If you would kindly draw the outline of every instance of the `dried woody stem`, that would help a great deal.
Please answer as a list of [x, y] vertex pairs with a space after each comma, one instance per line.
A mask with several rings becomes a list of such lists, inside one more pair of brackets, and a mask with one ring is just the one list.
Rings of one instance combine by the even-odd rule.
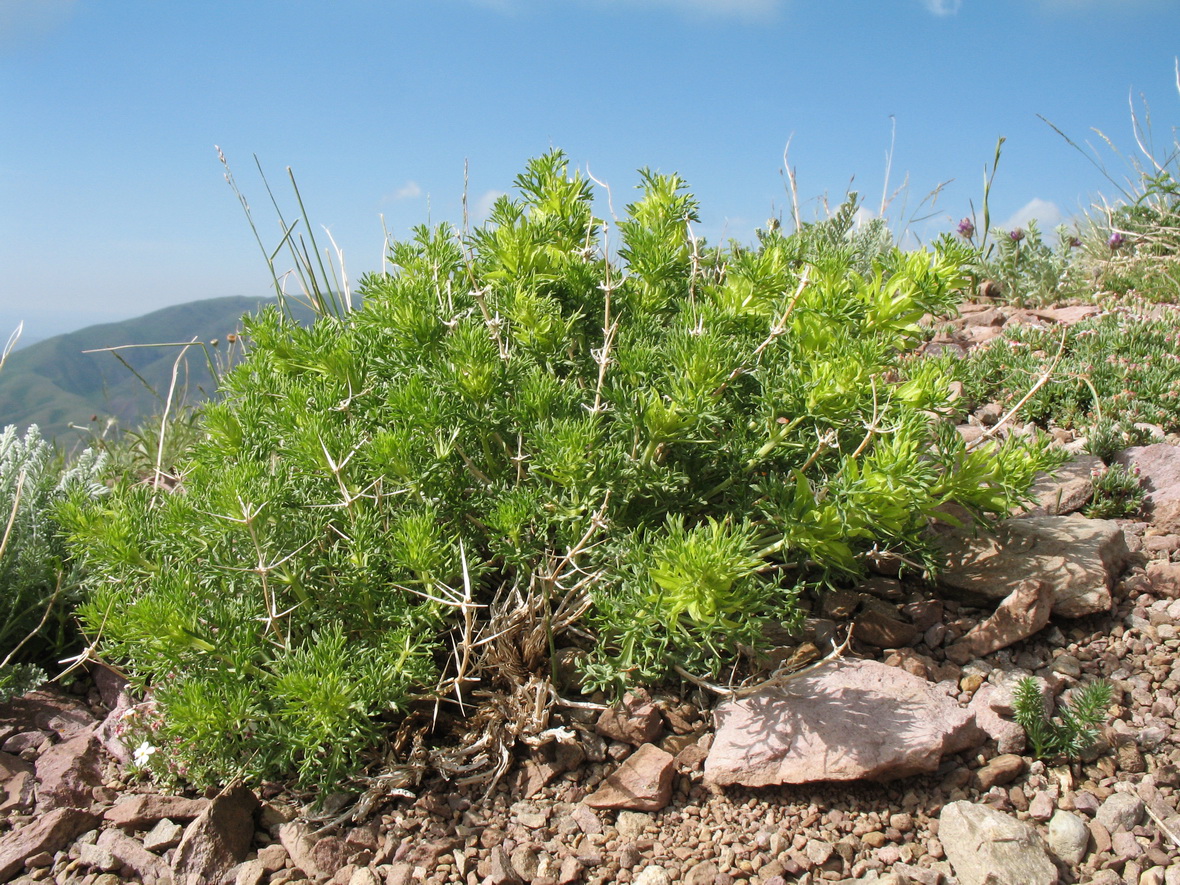
[[822, 659], [797, 670], [784, 673], [781, 668], [775, 671], [766, 679], [753, 684], [738, 686], [726, 686], [706, 680], [691, 673], [678, 664], [673, 667], [677, 674], [696, 685], [730, 700], [741, 699], [768, 688], [782, 687], [788, 683], [816, 670], [841, 656], [848, 646], [852, 636], [851, 628], [838, 646], [833, 639], [833, 650]]
[[972, 443], [966, 447], [970, 451], [995, 437], [1001, 428], [1014, 417], [1029, 399], [1045, 384], [1050, 380], [1062, 358], [1066, 340], [1067, 330], [1063, 328], [1058, 349], [1051, 364], [1039, 377], [1033, 385], [1026, 393], [996, 424], [986, 430]]

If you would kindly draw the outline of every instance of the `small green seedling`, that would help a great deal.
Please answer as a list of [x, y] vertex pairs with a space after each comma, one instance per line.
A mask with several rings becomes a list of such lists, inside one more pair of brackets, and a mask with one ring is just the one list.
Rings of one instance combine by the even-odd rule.
[[1106, 719], [1112, 700], [1113, 689], [1108, 681], [1097, 680], [1077, 690], [1070, 702], [1061, 708], [1059, 717], [1051, 720], [1045, 712], [1045, 698], [1033, 677], [1025, 677], [1018, 682], [1015, 691], [1015, 719], [1025, 731], [1035, 756], [1040, 759], [1062, 756], [1075, 760], [1092, 747], [1098, 736], [1098, 728]]

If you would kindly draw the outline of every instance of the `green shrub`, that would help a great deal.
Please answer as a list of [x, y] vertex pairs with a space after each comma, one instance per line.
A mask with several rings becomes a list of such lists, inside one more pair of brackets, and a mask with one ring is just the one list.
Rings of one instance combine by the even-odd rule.
[[66, 651], [73, 637], [70, 620], [73, 606], [79, 599], [79, 588], [56, 519], [56, 508], [68, 501], [79, 509], [106, 490], [100, 483], [103, 458], [88, 449], [67, 468], [33, 425], [22, 438], [11, 424], [0, 433], [0, 661], [0, 697], [25, 692], [46, 677], [45, 665]]
[[997, 229], [993, 232], [994, 248], [978, 273], [981, 277], [990, 279], [997, 283], [1005, 300], [1021, 306], [1049, 304], [1062, 299], [1067, 282], [1072, 238], [1059, 229], [1058, 235], [1059, 245], [1055, 248], [1046, 243], [1036, 221], [1031, 219], [1025, 227], [1006, 231]]
[[948, 312], [958, 300], [971, 250], [946, 238], [932, 251], [906, 253], [852, 236], [854, 205], [790, 235], [767, 232], [753, 248], [709, 246], [690, 235], [698, 205], [678, 178], [643, 172], [641, 196], [617, 225], [619, 262], [610, 261], [588, 183], [556, 152], [532, 161], [517, 181], [518, 197], [497, 200], [488, 223], [465, 238], [444, 224], [391, 246], [392, 273], [362, 280], [363, 309], [329, 314], [303, 329], [274, 309], [248, 323], [249, 354], [227, 375], [176, 492], [128, 486], [98, 512], [77, 511], [70, 527], [92, 594], [80, 612], [87, 627], [159, 704], [159, 741], [194, 781], [298, 773], [305, 782], [335, 780], [352, 770], [387, 716], [402, 712], [417, 698], [450, 697], [465, 712], [477, 683], [504, 692], [546, 670], [558, 642], [586, 647], [588, 689], [661, 679], [676, 665], [714, 676], [747, 645], [757, 645], [765, 619], [790, 620], [798, 590], [856, 576], [870, 551], [895, 551], [932, 570], [940, 564], [923, 531], [942, 503], [955, 500], [977, 514], [1004, 513], [1024, 495], [1035, 472], [1060, 461], [1039, 439], [968, 448], [939, 415], [950, 411], [954, 362], [913, 360], [922, 316]]

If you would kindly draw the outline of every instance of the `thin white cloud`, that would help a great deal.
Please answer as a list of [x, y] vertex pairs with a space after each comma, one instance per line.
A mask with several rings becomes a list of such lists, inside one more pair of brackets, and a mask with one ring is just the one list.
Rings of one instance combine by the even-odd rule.
[[407, 179], [406, 183], [394, 190], [383, 195], [380, 201], [384, 204], [416, 199], [424, 193], [417, 181]]
[[506, 195], [503, 191], [492, 189], [484, 192], [475, 202], [473, 209], [473, 220], [477, 223], [481, 223], [488, 218], [497, 199]]
[[853, 218], [853, 227], [858, 230], [864, 225], [873, 219], [878, 217], [876, 213], [862, 205], [857, 208]]
[[921, 0], [923, 6], [931, 13], [938, 16], [947, 16], [957, 14], [962, 5], [962, 0]]
[[394, 200], [400, 200], [413, 199], [421, 196], [422, 192], [421, 188], [416, 181], [410, 180], [394, 193]]
[[1055, 203], [1035, 197], [997, 227], [1009, 231], [1027, 226], [1028, 222], [1035, 219], [1042, 233], [1049, 232], [1064, 221], [1064, 215], [1060, 209]]

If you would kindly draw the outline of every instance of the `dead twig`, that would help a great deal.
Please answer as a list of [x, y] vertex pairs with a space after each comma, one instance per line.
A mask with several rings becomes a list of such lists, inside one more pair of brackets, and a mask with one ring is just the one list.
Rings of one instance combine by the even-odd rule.
[[721, 696], [727, 700], [741, 699], [768, 688], [781, 687], [824, 666], [842, 655], [847, 648], [852, 638], [852, 632], [850, 628], [843, 641], [837, 646], [833, 640], [833, 650], [820, 660], [794, 671], [783, 673], [781, 669], [775, 671], [766, 679], [753, 684], [734, 687], [721, 685], [696, 676], [679, 665], [672, 666], [676, 673], [696, 685]]

